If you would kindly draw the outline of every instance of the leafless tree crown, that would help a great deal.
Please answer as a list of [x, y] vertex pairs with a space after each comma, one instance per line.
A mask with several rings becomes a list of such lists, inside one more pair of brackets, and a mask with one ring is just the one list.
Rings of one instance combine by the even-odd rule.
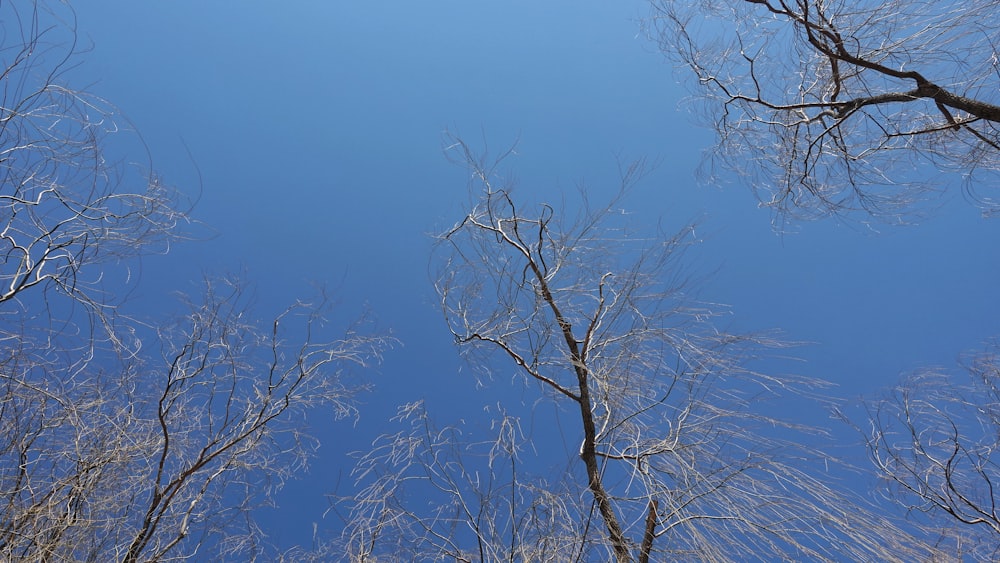
[[[1000, 203], [989, 191], [981, 192], [976, 186], [996, 184], [1000, 167], [1000, 61], [997, 42], [1000, 5], [994, 0], [976, 0], [961, 3], [896, 0], [847, 1], [805, 0], [739, 0], [720, 2], [680, 2], [653, 0], [652, 26], [663, 50], [696, 73], [704, 118], [716, 129], [720, 141], [710, 164], [733, 169], [750, 182], [763, 203], [793, 214], [812, 216], [860, 209], [876, 216], [900, 217], [919, 210], [924, 193], [948, 182], [963, 182], [970, 195], [989, 212]], [[955, 172], [950, 178], [940, 178], [940, 171]]]
[[155, 328], [118, 313], [128, 284], [102, 279], [119, 267], [127, 269], [143, 253], [164, 252], [186, 218], [176, 193], [154, 175], [141, 178], [135, 190], [125, 167], [109, 161], [104, 149], [124, 121], [108, 103], [64, 84], [73, 63], [76, 37], [71, 9], [64, 2], [0, 2], [0, 453], [0, 559], [10, 561], [162, 561], [188, 559], [200, 553], [248, 557], [265, 552], [265, 534], [254, 525], [251, 509], [268, 502], [275, 488], [302, 468], [315, 445], [301, 424], [306, 413], [322, 406], [340, 417], [354, 415], [352, 396], [361, 388], [348, 369], [376, 359], [387, 340], [350, 329], [340, 337], [329, 337], [327, 298], [295, 304], [266, 325], [254, 320], [243, 282], [236, 278], [208, 279], [203, 295], [182, 302], [188, 311]]
[[103, 349], [81, 335], [50, 334], [50, 342], [38, 343], [38, 328], [5, 343], [0, 373], [0, 556], [9, 560], [163, 561], [188, 558], [201, 551], [243, 557], [267, 553], [266, 534], [255, 526], [251, 510], [268, 503], [274, 490], [304, 468], [316, 445], [302, 425], [306, 414], [321, 407], [339, 418], [355, 415], [352, 397], [361, 387], [347, 368], [376, 359], [386, 341], [350, 330], [341, 338], [319, 340], [328, 308], [323, 302], [295, 304], [267, 326], [253, 320], [241, 282], [236, 279], [209, 280], [205, 295], [187, 302], [188, 312], [142, 340], [160, 343], [159, 355], [150, 347], [123, 357], [118, 348]]
[[[465, 561], [519, 558], [554, 561], [604, 560], [639, 561], [675, 559], [713, 561], [758, 557], [821, 560], [909, 560], [933, 554], [854, 497], [809, 471], [800, 456], [821, 458], [784, 440], [775, 428], [796, 432], [786, 423], [755, 410], [754, 403], [787, 391], [812, 389], [815, 382], [766, 376], [746, 368], [744, 362], [773, 341], [765, 337], [730, 335], [713, 327], [714, 307], [695, 301], [678, 259], [693, 240], [690, 226], [669, 237], [642, 238], [616, 221], [619, 199], [600, 207], [589, 206], [581, 192], [578, 214], [567, 216], [546, 203], [533, 211], [517, 206], [508, 186], [495, 185], [494, 164], [476, 156], [458, 140], [452, 147], [471, 168], [477, 197], [465, 218], [441, 237], [441, 267], [437, 285], [445, 318], [459, 347], [477, 365], [489, 371], [512, 365], [543, 398], [560, 406], [558, 415], [579, 441], [575, 459], [553, 461], [570, 467], [558, 480], [530, 476], [517, 461], [531, 441], [515, 431], [517, 418], [506, 415], [498, 421], [500, 432], [481, 465], [468, 465], [478, 446], [461, 447], [463, 438], [452, 429], [437, 430], [418, 404], [401, 413], [412, 429], [382, 438], [358, 466], [364, 490], [349, 538], [359, 559], [409, 557], [408, 545]], [[407, 494], [422, 487], [439, 509], [428, 512]], [[622, 194], [641, 174], [640, 164], [623, 169]]]
[[881, 475], [888, 481], [893, 498], [909, 509], [914, 516], [950, 533], [947, 539], [954, 542], [957, 551], [980, 560], [995, 560], [1000, 552], [1000, 515], [997, 508], [1000, 476], [1000, 359], [995, 343], [986, 350], [971, 357], [967, 364], [968, 380], [956, 379], [955, 375], [935, 370], [925, 370], [905, 379], [885, 397], [869, 406], [870, 426], [866, 435], [871, 456]]
[[108, 311], [111, 295], [101, 291], [105, 265], [125, 262], [144, 253], [165, 251], [170, 240], [181, 234], [178, 227], [187, 220], [178, 194], [155, 175], [141, 176], [133, 166], [125, 166], [110, 160], [105, 151], [108, 138], [126, 126], [124, 119], [104, 100], [67, 86], [67, 76], [75, 65], [75, 32], [72, 12], [58, 3], [35, 2], [19, 3], [4, 2], [0, 9], [0, 183], [0, 307], [33, 287], [57, 291], [95, 310]]

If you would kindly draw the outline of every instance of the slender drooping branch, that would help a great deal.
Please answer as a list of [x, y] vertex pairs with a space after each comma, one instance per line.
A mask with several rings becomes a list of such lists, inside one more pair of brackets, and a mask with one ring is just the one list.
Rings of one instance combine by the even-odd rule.
[[924, 193], [946, 186], [942, 180], [928, 181], [930, 176], [949, 171], [987, 211], [1000, 209], [1000, 199], [977, 195], [976, 186], [996, 186], [1000, 168], [1000, 71], [995, 40], [1000, 13], [993, 0], [972, 0], [956, 11], [948, 4], [879, 0], [831, 3], [814, 0], [745, 0], [723, 3], [703, 1], [684, 3], [655, 0], [653, 20], [663, 51], [692, 68], [702, 87], [705, 116], [720, 136], [712, 162], [736, 169], [764, 202], [783, 214], [815, 216], [861, 209], [869, 215], [899, 219], [911, 213], [917, 216]]
[[[760, 335], [732, 335], [713, 326], [714, 309], [687, 294], [692, 285], [676, 261], [691, 242], [691, 226], [670, 237], [640, 239], [622, 221], [618, 200], [592, 209], [581, 192], [579, 209], [571, 220], [545, 202], [532, 209], [515, 206], [509, 189], [494, 186], [493, 170], [458, 141], [450, 146], [461, 148], [479, 192], [465, 217], [440, 237], [439, 251], [444, 255], [436, 282], [444, 315], [459, 349], [487, 374], [513, 367], [548, 401], [563, 405], [557, 416], [569, 418], [579, 434], [579, 449], [566, 463], [583, 465], [578, 481], [562, 481], [590, 502], [565, 523], [545, 525], [543, 535], [516, 534], [492, 553], [550, 553], [548, 541], [557, 541], [561, 553], [578, 560], [593, 556], [625, 561], [665, 558], [724, 560], [749, 553], [781, 554], [789, 559], [844, 560], [923, 558], [933, 551], [851, 495], [832, 487], [827, 475], [813, 476], [802, 461], [822, 457], [824, 467], [838, 463], [822, 453], [801, 451], [800, 442], [774, 436], [808, 430], [755, 410], [763, 398], [817, 389], [823, 384], [802, 378], [769, 376], [746, 368], [743, 361], [774, 341]], [[372, 506], [364, 520], [374, 527], [388, 521], [402, 539], [444, 545], [462, 561], [474, 552], [489, 553], [490, 526], [524, 529], [497, 516], [461, 516], [495, 510], [492, 481], [463, 489], [450, 485], [472, 468], [445, 464], [402, 435], [382, 442], [367, 460], [383, 474], [365, 500]], [[423, 515], [403, 498], [402, 487], [410, 478], [447, 493], [452, 508]], [[454, 527], [476, 530], [476, 548], [463, 550]], [[517, 521], [536, 522], [536, 514], [521, 514]], [[551, 490], [553, 483], [545, 482], [534, 490]]]
[[1000, 548], [1000, 515], [998, 511], [1000, 479], [1000, 411], [1000, 363], [997, 344], [993, 342], [988, 349], [974, 354], [966, 366], [970, 378], [964, 383], [953, 374], [928, 369], [906, 377], [884, 397], [868, 405], [868, 419], [863, 431], [873, 463], [889, 485], [894, 499], [909, 510], [930, 520], [933, 525], [949, 530], [968, 544], [976, 558], [992, 559]]
[[[452, 233], [466, 225], [492, 234], [524, 261], [518, 267], [531, 274], [534, 280], [532, 284], [554, 320], [566, 349], [568, 360], [575, 375], [575, 390], [570, 391], [554, 380], [538, 373], [505, 341], [498, 339], [488, 339], [505, 352], [532, 376], [575, 402], [579, 413], [583, 434], [580, 455], [586, 469], [588, 484], [610, 539], [616, 558], [621, 562], [632, 561], [628, 541], [616, 515], [610, 496], [604, 486], [596, 446], [598, 430], [594, 418], [589, 371], [585, 359], [585, 352], [575, 334], [571, 323], [562, 312], [549, 284], [549, 270], [542, 255], [544, 243], [551, 235], [547, 230], [548, 224], [545, 218], [536, 220], [519, 217], [508, 193], [500, 191], [491, 194], [485, 205], [487, 210], [485, 216], [494, 220], [485, 223], [477, 213], [468, 216]], [[534, 247], [525, 241], [521, 232], [526, 230], [537, 231], [537, 242]], [[499, 215], [494, 212], [496, 207], [505, 208], [510, 214]], [[474, 335], [477, 340], [488, 340], [479, 335]], [[470, 337], [459, 337], [463, 341], [468, 341]]]

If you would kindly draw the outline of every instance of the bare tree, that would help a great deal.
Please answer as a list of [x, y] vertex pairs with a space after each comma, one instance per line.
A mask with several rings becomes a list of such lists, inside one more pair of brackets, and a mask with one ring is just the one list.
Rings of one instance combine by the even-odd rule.
[[[543, 400], [557, 405], [560, 423], [578, 436], [578, 460], [553, 460], [569, 464], [558, 481], [533, 478], [519, 469], [517, 432], [503, 431], [489, 445], [485, 464], [469, 467], [460, 454], [475, 455], [475, 447], [455, 451], [462, 438], [433, 428], [419, 410], [411, 431], [385, 437], [361, 462], [359, 475], [364, 493], [349, 536], [361, 560], [408, 559], [407, 546], [431, 547], [459, 560], [521, 559], [564, 561], [589, 560], [725, 560], [751, 557], [818, 560], [918, 560], [932, 554], [860, 501], [838, 490], [828, 474], [812, 474], [810, 459], [820, 467], [827, 458], [787, 441], [800, 430], [758, 408], [762, 401], [787, 393], [814, 391], [817, 382], [768, 376], [749, 370], [744, 362], [773, 341], [765, 337], [727, 334], [713, 326], [714, 308], [693, 299], [679, 259], [694, 239], [690, 226], [670, 237], [642, 238], [615, 221], [618, 198], [607, 206], [591, 208], [581, 192], [577, 218], [567, 220], [551, 205], [541, 204], [534, 213], [516, 205], [508, 188], [494, 185], [494, 164], [476, 156], [459, 140], [452, 147], [470, 167], [479, 196], [466, 217], [441, 237], [442, 266], [437, 285], [445, 317], [456, 341], [475, 363], [486, 370], [515, 369]], [[638, 164], [623, 169], [621, 196], [643, 171]], [[502, 429], [516, 428], [507, 417], [497, 420]], [[424, 486], [428, 496], [410, 494]], [[424, 501], [438, 508], [427, 512]]]
[[[517, 418], [500, 411], [491, 434], [470, 436], [469, 429], [456, 426], [438, 428], [422, 401], [402, 406], [395, 420], [406, 426], [401, 431], [380, 437], [359, 459], [353, 474], [364, 487], [352, 497], [335, 499], [334, 509], [349, 505], [348, 532], [343, 542], [328, 545], [331, 554], [348, 553], [352, 561], [410, 560], [491, 561], [564, 561], [588, 547], [589, 540], [578, 524], [587, 520], [587, 508], [581, 501], [580, 490], [562, 488], [575, 482], [551, 481], [524, 468], [531, 465], [531, 445]], [[422, 511], [419, 507], [423, 499], [431, 499], [432, 505]]]
[[[155, 175], [140, 177], [136, 168], [115, 163], [105, 152], [108, 136], [122, 131], [126, 121], [104, 100], [72, 88], [63, 81], [75, 65], [76, 32], [72, 12], [65, 3], [40, 1], [0, 3], [0, 204], [0, 307], [33, 288], [57, 292], [85, 305], [92, 312], [108, 313], [113, 304], [101, 284], [108, 283], [120, 295], [122, 280], [105, 281], [111, 267], [146, 253], [165, 251], [170, 240], [180, 235], [179, 225], [187, 220], [178, 194]], [[138, 190], [126, 184], [138, 183]]]
[[302, 469], [315, 444], [302, 426], [305, 415], [322, 407], [338, 418], [354, 416], [352, 398], [363, 386], [351, 377], [350, 368], [376, 359], [386, 340], [360, 333], [361, 324], [334, 338], [324, 317], [331, 309], [324, 294], [312, 303], [298, 302], [263, 325], [253, 316], [243, 284], [238, 278], [208, 280], [203, 296], [183, 300], [187, 313], [151, 326], [122, 314], [136, 257], [152, 252], [166, 252], [186, 218], [176, 193], [155, 176], [135, 175], [137, 168], [114, 163], [106, 153], [110, 134], [119, 132], [125, 122], [108, 103], [63, 84], [76, 57], [76, 32], [68, 3], [38, 1], [0, 4], [0, 413], [0, 559], [12, 561], [168, 561], [210, 552], [248, 557], [265, 552], [266, 535], [253, 523], [253, 509], [268, 502], [281, 483]]
[[[1000, 177], [1000, 60], [997, 41], [1000, 4], [994, 0], [953, 3], [888, 0], [856, 2], [808, 0], [753, 0], [687, 3], [653, 0], [655, 33], [664, 49], [696, 73], [704, 112], [720, 136], [713, 163], [728, 166], [747, 177], [763, 202], [785, 214], [820, 215], [859, 209], [872, 214], [896, 217], [920, 210], [924, 194], [951, 182], [940, 173], [952, 171], [986, 212], [996, 212], [1000, 203], [991, 193], [977, 193], [978, 185], [992, 188]], [[942, 541], [959, 542], [953, 549], [990, 561], [1000, 554], [996, 505], [998, 427], [997, 356], [993, 348], [970, 361], [971, 385], [957, 384], [950, 375], [931, 370], [906, 378], [886, 398], [871, 405], [865, 434], [875, 466], [894, 488], [894, 498], [934, 527], [953, 521]]]
[[1000, 519], [997, 488], [1000, 482], [1000, 357], [995, 344], [985, 351], [972, 357], [967, 366], [969, 381], [963, 384], [950, 374], [928, 369], [905, 379], [883, 399], [869, 406], [870, 427], [866, 433], [869, 450], [875, 465], [891, 486], [892, 497], [915, 516], [927, 520], [941, 529], [951, 530], [960, 550], [980, 560], [995, 560], [1000, 554]]
[[223, 554], [260, 554], [266, 537], [253, 523], [252, 509], [268, 502], [276, 487], [303, 468], [316, 443], [303, 432], [302, 418], [317, 407], [331, 408], [338, 419], [356, 414], [350, 398], [361, 388], [345, 369], [375, 359], [386, 340], [349, 330], [340, 338], [318, 340], [328, 308], [324, 302], [295, 304], [265, 327], [253, 320], [242, 285], [236, 280], [211, 281], [203, 299], [188, 302], [189, 312], [158, 331], [160, 355], [76, 354], [97, 349], [89, 341], [76, 349], [65, 345], [67, 338], [52, 336], [56, 346], [38, 347], [31, 342], [7, 350], [0, 372], [3, 389], [0, 405], [0, 555], [9, 560], [161, 561], [188, 558], [211, 546]]
[[923, 194], [948, 182], [939, 172], [952, 171], [985, 210], [995, 210], [999, 202], [991, 194], [976, 194], [976, 186], [996, 183], [1000, 166], [1000, 71], [997, 40], [1000, 5], [996, 0], [975, 0], [959, 4], [897, 0], [747, 0], [684, 2], [653, 0], [652, 28], [664, 51], [693, 70], [699, 81], [698, 96], [706, 102], [702, 112], [720, 136], [713, 162], [736, 171], [751, 183], [762, 203], [783, 212], [811, 216], [860, 209], [873, 215], [895, 217], [918, 211]]

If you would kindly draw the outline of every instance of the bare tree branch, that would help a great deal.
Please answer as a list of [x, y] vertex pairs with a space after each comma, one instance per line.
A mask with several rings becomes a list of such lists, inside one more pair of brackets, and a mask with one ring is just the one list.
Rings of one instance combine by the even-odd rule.
[[971, 358], [967, 368], [970, 378], [966, 384], [956, 381], [953, 375], [937, 371], [923, 371], [907, 378], [882, 399], [868, 406], [870, 423], [865, 434], [871, 458], [879, 471], [892, 487], [892, 498], [935, 527], [951, 530], [952, 538], [969, 555], [985, 560], [996, 558], [1000, 551], [1000, 517], [997, 486], [1000, 482], [1000, 378], [1000, 362], [995, 344]]
[[356, 415], [352, 397], [362, 386], [351, 379], [348, 368], [376, 359], [387, 340], [350, 330], [342, 338], [318, 340], [328, 308], [325, 303], [296, 303], [262, 331], [247, 307], [242, 284], [237, 280], [212, 280], [203, 299], [189, 302], [189, 313], [158, 331], [162, 355], [120, 354], [85, 343], [78, 348], [100, 353], [67, 365], [64, 360], [76, 358], [65, 337], [52, 335], [56, 347], [40, 353], [26, 334], [23, 348], [11, 349], [0, 367], [0, 426], [4, 436], [0, 446], [0, 557], [26, 561], [44, 560], [159, 561], [187, 558], [208, 547], [230, 554], [247, 553], [253, 543], [262, 544], [262, 531], [241, 529], [255, 507], [269, 502], [270, 494], [304, 467], [315, 446], [299, 422], [318, 407], [331, 409], [336, 419]]
[[351, 378], [349, 368], [375, 361], [389, 339], [366, 335], [364, 327], [351, 327], [340, 339], [324, 336], [329, 303], [324, 295], [314, 303], [297, 302], [263, 329], [253, 316], [239, 278], [208, 280], [204, 296], [186, 300], [187, 313], [154, 329], [119, 312], [131, 287], [130, 269], [143, 254], [167, 251], [187, 220], [179, 195], [153, 174], [136, 177], [134, 168], [114, 163], [106, 150], [109, 136], [122, 130], [126, 122], [108, 103], [62, 83], [76, 58], [75, 16], [67, 3], [38, 1], [0, 3], [0, 559], [14, 561], [163, 561], [188, 559], [202, 551], [253, 557], [266, 548], [265, 535], [253, 522], [252, 509], [270, 500], [276, 487], [302, 469], [315, 445], [300, 425], [302, 417], [320, 407], [331, 409], [336, 419], [355, 415], [353, 395], [364, 386]]
[[[728, 560], [755, 557], [815, 560], [919, 560], [935, 555], [935, 549], [921, 544], [863, 501], [838, 489], [828, 473], [811, 474], [809, 458], [819, 466], [838, 461], [795, 444], [805, 430], [767, 415], [760, 405], [766, 399], [809, 396], [821, 383], [792, 377], [771, 377], [746, 368], [746, 362], [775, 341], [765, 336], [729, 335], [713, 326], [714, 308], [693, 298], [680, 258], [693, 241], [688, 226], [669, 238], [641, 238], [615, 219], [620, 200], [590, 208], [581, 192], [581, 213], [568, 221], [551, 205], [541, 204], [533, 211], [515, 204], [510, 187], [496, 182], [496, 164], [478, 157], [458, 138], [450, 145], [467, 160], [477, 198], [466, 216], [441, 237], [437, 288], [446, 320], [461, 351], [485, 373], [514, 367], [554, 405], [562, 427], [571, 429], [580, 443], [576, 459], [556, 459], [567, 467], [556, 480], [515, 470], [501, 481], [501, 466], [491, 457], [484, 465], [463, 455], [469, 439], [458, 431], [403, 432], [382, 437], [363, 458], [356, 477], [363, 492], [353, 498], [357, 511], [349, 518], [348, 551], [357, 559], [421, 560], [434, 551], [457, 560], [530, 560], [570, 561], [611, 560]], [[405, 409], [400, 416], [427, 430], [431, 418], [420, 406]], [[536, 500], [565, 522], [538, 527]], [[639, 165], [624, 168], [619, 199], [642, 174]], [[515, 527], [513, 542], [482, 530]], [[563, 500], [555, 507], [541, 491], [558, 492]], [[555, 552], [546, 538], [559, 538], [563, 546]]]
[[[974, 186], [995, 183], [1000, 167], [1000, 86], [995, 39], [1000, 14], [996, 0], [979, 0], [960, 4], [874, 0], [863, 2], [804, 0], [746, 0], [682, 3], [652, 0], [651, 28], [665, 53], [692, 69], [698, 78], [705, 115], [720, 136], [713, 163], [734, 170], [749, 181], [763, 203], [785, 214], [811, 216], [860, 210], [874, 216], [896, 218], [920, 212], [926, 191], [961, 181], [986, 212], [996, 209], [994, 197], [977, 195]], [[941, 171], [955, 172], [951, 180], [939, 178]]]
[[[102, 276], [109, 275], [111, 266], [151, 252], [165, 252], [171, 240], [183, 234], [179, 227], [188, 220], [179, 195], [154, 174], [140, 178], [134, 168], [115, 164], [105, 152], [107, 137], [121, 132], [126, 122], [108, 102], [62, 84], [65, 73], [74, 67], [76, 39], [72, 11], [62, 4], [37, 1], [23, 4], [3, 3], [0, 54], [0, 220], [0, 307], [34, 287], [68, 296], [95, 314], [106, 315], [113, 309], [112, 294], [102, 289]], [[113, 290], [120, 293], [122, 283], [115, 279]]]

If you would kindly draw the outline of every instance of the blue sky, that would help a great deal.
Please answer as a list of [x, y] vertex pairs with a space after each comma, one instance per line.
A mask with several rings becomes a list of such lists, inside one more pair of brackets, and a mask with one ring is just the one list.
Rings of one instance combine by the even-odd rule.
[[792, 351], [803, 362], [775, 361], [769, 368], [831, 380], [841, 396], [857, 398], [894, 383], [902, 372], [927, 365], [953, 365], [958, 355], [997, 333], [1000, 266], [993, 252], [1000, 222], [983, 220], [955, 189], [943, 196], [939, 213], [916, 227], [872, 229], [832, 220], [796, 225], [795, 233], [775, 234], [769, 214], [737, 182], [723, 188], [699, 184], [694, 172], [713, 135], [697, 127], [682, 101], [691, 91], [688, 75], [671, 67], [640, 31], [643, 2], [544, 0], [395, 2], [125, 1], [77, 2], [79, 36], [94, 49], [82, 54], [73, 78], [120, 107], [144, 137], [155, 169], [184, 190], [200, 198], [194, 213], [215, 235], [145, 260], [139, 299], [154, 317], [167, 291], [194, 289], [202, 273], [246, 269], [263, 314], [280, 309], [319, 281], [334, 289], [348, 316], [368, 307], [403, 344], [386, 355], [357, 424], [315, 429], [325, 443], [311, 472], [279, 495], [282, 516], [271, 523], [282, 544], [306, 542], [320, 517], [339, 471], [347, 472], [346, 451], [361, 448], [387, 427], [385, 420], [400, 403], [424, 397], [444, 420], [473, 413], [501, 398], [521, 400], [502, 377], [481, 390], [459, 359], [436, 306], [430, 275], [431, 236], [460, 219], [469, 197], [466, 170], [449, 163], [442, 153], [443, 133], [450, 130], [477, 147], [499, 152], [517, 140], [517, 155], [506, 162], [522, 194], [533, 199], [572, 202], [577, 184], [585, 182], [595, 201], [614, 192], [618, 159], [646, 157], [659, 164], [624, 203], [636, 227], [653, 233], [661, 221], [667, 232], [698, 219], [702, 240], [690, 263], [699, 273], [715, 272], [700, 293], [705, 300], [731, 305], [730, 326], [742, 330], [781, 329], [789, 340], [811, 342]]

